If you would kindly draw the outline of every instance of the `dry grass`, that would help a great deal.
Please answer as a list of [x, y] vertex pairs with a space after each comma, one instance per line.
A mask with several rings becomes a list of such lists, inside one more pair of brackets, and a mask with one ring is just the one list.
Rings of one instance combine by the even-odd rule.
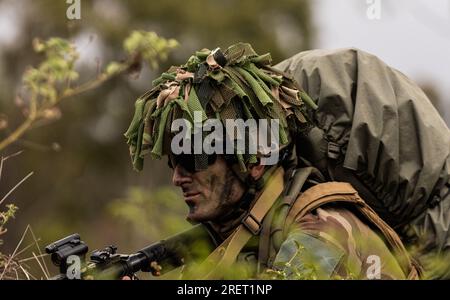
[[[41, 253], [39, 242], [34, 233], [30, 225], [28, 225], [25, 230], [15, 249], [12, 254], [7, 255], [0, 252], [0, 280], [40, 279], [49, 278], [49, 274], [48, 269], [43, 259], [45, 255]], [[7, 204], [4, 209], [0, 207], [0, 246], [2, 243], [1, 236], [7, 233], [6, 225], [15, 215], [18, 209], [14, 204]], [[0, 201], [1, 206], [15, 190], [31, 176], [34, 174], [30, 172], [4, 195]], [[1, 157], [0, 162], [0, 182], [2, 177], [4, 163], [9, 159], [21, 154], [21, 151], [5, 157]], [[32, 274], [30, 263], [36, 263], [42, 272], [41, 276]], [[25, 240], [32, 238], [32, 241], [30, 244], [23, 246]], [[31, 251], [32, 256], [22, 257]], [[35, 254], [36, 251], [38, 255]]]

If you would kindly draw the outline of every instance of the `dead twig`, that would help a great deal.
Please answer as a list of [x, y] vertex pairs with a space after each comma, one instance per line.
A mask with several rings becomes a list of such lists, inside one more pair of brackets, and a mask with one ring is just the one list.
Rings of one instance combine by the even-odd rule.
[[5, 274], [8, 269], [8, 267], [11, 263], [24, 239], [26, 234], [31, 226], [29, 225], [28, 224], [22, 236], [13, 253], [9, 258], [4, 266], [4, 269], [1, 275], [0, 276], [0, 280], [2, 280]]
[[46, 271], [42, 265], [39, 259], [34, 252], [32, 254], [38, 263], [46, 278], [48, 281], [49, 277], [47, 273], [46, 272]]
[[0, 200], [0, 204], [2, 204], [5, 199], [18, 187], [26, 180], [35, 173], [33, 172], [31, 172], [27, 175], [18, 183]]
[[0, 160], [0, 181], [1, 179], [3, 167], [3, 163], [10, 158], [20, 155], [23, 151], [22, 149], [21, 151], [19, 151], [8, 156], [4, 157], [2, 156]]
[[39, 257], [41, 257], [42, 259], [42, 263], [45, 268], [44, 272], [44, 276], [45, 274], [48, 280], [49, 277], [49, 271], [46, 264], [42, 256], [43, 255], [39, 246], [38, 241], [35, 236], [33, 231], [31, 227], [30, 228], [30, 232], [31, 234], [37, 249], [38, 249]]

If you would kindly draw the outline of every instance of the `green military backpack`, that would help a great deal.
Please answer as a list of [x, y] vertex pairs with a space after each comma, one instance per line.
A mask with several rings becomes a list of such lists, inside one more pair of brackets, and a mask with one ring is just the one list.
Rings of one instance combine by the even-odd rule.
[[449, 194], [450, 178], [450, 130], [421, 89], [403, 74], [388, 66], [376, 57], [357, 49], [344, 49], [340, 50], [315, 50], [302, 52], [282, 62], [274, 67], [293, 77], [318, 106], [317, 110], [308, 110], [315, 126], [306, 138], [299, 136], [296, 141], [298, 154], [308, 160], [324, 174], [328, 180], [350, 182], [362, 197], [387, 223], [399, 232], [405, 231], [410, 224], [416, 224], [423, 230], [434, 233], [434, 247], [443, 248], [449, 243], [450, 198]]

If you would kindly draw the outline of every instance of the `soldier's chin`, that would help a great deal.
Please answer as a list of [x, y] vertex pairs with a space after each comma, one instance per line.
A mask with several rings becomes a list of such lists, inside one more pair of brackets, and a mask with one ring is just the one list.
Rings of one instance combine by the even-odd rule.
[[186, 217], [186, 220], [192, 224], [194, 224], [200, 222], [201, 222], [201, 218], [199, 218], [197, 211], [196, 206], [189, 206], [189, 211]]
[[196, 224], [196, 223], [209, 221], [210, 218], [202, 214], [198, 211], [197, 207], [194, 206], [189, 208], [189, 212], [186, 218], [186, 220], [192, 224]]

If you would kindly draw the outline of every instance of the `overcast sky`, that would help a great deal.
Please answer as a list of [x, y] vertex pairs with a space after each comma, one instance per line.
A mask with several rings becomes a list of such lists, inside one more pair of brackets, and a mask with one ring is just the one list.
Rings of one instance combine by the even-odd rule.
[[[438, 89], [446, 110], [445, 117], [448, 125], [450, 122], [450, 0], [313, 0], [316, 26], [319, 34], [316, 47], [323, 48], [337, 48], [353, 46], [372, 53], [376, 55], [392, 66], [398, 69], [416, 81], [434, 83]], [[376, 16], [376, 1], [380, 3], [380, 19], [369, 19], [368, 14], [372, 17]]]

